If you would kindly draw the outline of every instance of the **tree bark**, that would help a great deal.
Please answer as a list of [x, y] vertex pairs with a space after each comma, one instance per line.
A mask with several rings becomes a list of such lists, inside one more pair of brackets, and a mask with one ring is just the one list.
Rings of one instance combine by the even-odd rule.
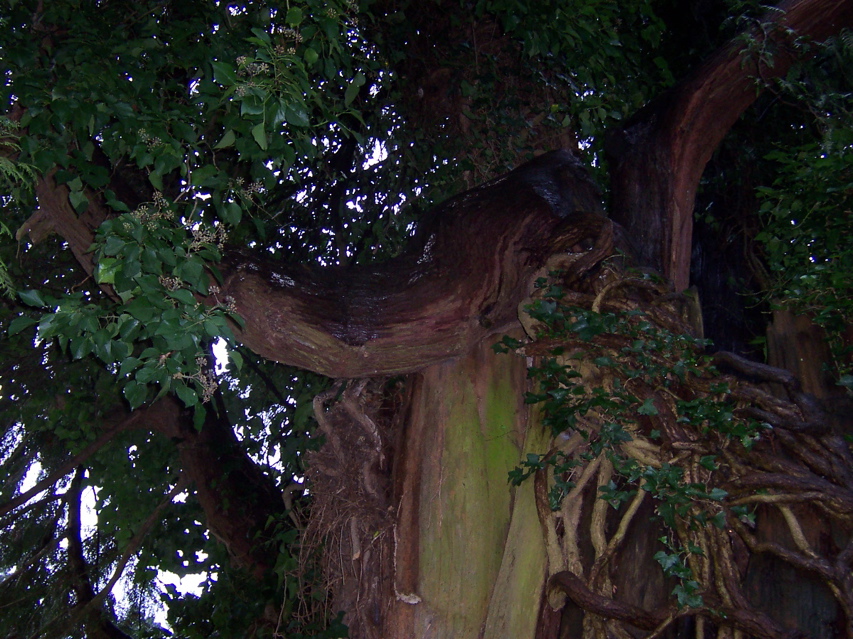
[[629, 232], [640, 262], [661, 272], [674, 283], [677, 291], [688, 288], [695, 195], [704, 169], [714, 151], [741, 114], [752, 104], [767, 81], [785, 74], [797, 57], [805, 54], [793, 47], [794, 37], [805, 37], [819, 42], [853, 25], [853, 2], [849, 0], [788, 0], [762, 19], [763, 30], [747, 35], [757, 47], [774, 47], [772, 65], [760, 57], [755, 58], [741, 36], [713, 56], [693, 74], [630, 118], [623, 127], [609, 137], [607, 148], [611, 169], [613, 204], [611, 217]]
[[529, 293], [530, 278], [550, 255], [597, 236], [605, 219], [595, 213], [601, 209], [600, 196], [579, 161], [567, 151], [548, 153], [501, 178], [448, 201], [430, 217], [408, 254], [378, 265], [346, 268], [304, 266], [280, 268], [253, 258], [234, 257], [222, 292], [235, 298], [238, 311], [247, 323], [238, 335], [242, 342], [261, 356], [340, 379], [406, 373], [462, 355], [487, 336], [517, 324], [517, 304]]

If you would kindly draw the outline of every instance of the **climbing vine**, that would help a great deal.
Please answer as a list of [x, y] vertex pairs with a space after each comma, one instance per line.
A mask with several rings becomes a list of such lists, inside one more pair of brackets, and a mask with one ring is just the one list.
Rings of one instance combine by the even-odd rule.
[[[565, 596], [594, 615], [584, 615], [584, 637], [606, 636], [626, 623], [657, 635], [678, 618], [691, 616], [698, 627], [722, 637], [738, 629], [763, 637], [779, 636], [783, 629], [748, 598], [748, 556], [766, 553], [818, 578], [850, 619], [852, 592], [846, 570], [851, 550], [850, 521], [853, 493], [846, 469], [825, 476], [826, 467], [850, 468], [851, 450], [827, 418], [787, 372], [747, 361], [730, 353], [714, 353], [689, 320], [696, 300], [673, 294], [654, 276], [603, 261], [589, 290], [577, 291], [569, 270], [552, 270], [535, 282], [536, 292], [525, 306], [527, 341], [505, 337], [493, 349], [534, 358], [527, 371], [533, 387], [526, 397], [553, 436], [551, 450], [529, 454], [508, 476], [516, 487], [532, 478], [548, 552], [552, 605], [559, 606]], [[621, 583], [617, 565], [658, 564], [670, 599], [649, 605]], [[642, 523], [641, 511], [656, 525], [658, 546], [642, 557], [630, 556], [629, 531]], [[815, 535], [803, 531], [830, 525], [846, 530], [846, 541], [817, 550]], [[783, 516], [790, 537], [769, 539], [762, 523], [774, 508]], [[777, 383], [776, 394], [741, 383], [746, 379]]]

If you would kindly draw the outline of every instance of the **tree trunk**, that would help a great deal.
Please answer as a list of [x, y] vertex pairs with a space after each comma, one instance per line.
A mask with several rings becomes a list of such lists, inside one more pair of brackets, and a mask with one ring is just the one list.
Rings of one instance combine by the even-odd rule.
[[524, 360], [493, 354], [487, 340], [467, 356], [424, 369], [412, 382], [409, 417], [394, 484], [398, 508], [395, 584], [399, 594], [387, 622], [385, 636], [466, 638], [487, 637], [534, 637], [548, 560], [535, 509], [531, 482], [511, 490], [507, 477], [526, 452], [539, 452], [548, 446], [546, 432], [531, 418], [530, 409], [523, 401], [527, 381]]

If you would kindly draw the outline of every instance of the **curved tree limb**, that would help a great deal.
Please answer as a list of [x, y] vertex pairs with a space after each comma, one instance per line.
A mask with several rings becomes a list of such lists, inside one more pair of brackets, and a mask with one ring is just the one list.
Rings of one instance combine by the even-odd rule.
[[689, 286], [689, 275], [694, 201], [700, 178], [709, 159], [732, 126], [758, 95], [757, 77], [771, 79], [784, 75], [798, 56], [791, 45], [792, 37], [803, 36], [819, 42], [853, 24], [853, 3], [849, 0], [786, 0], [763, 19], [769, 29], [751, 35], [761, 43], [778, 45], [771, 67], [760, 59], [749, 65], [743, 38], [737, 38], [721, 49], [692, 75], [632, 117], [609, 141], [607, 150], [611, 163], [614, 220], [624, 226], [635, 240], [641, 264], [661, 270], [681, 291]]
[[562, 589], [577, 605], [586, 610], [605, 617], [620, 620], [642, 629], [652, 631], [671, 616], [671, 610], [649, 611], [623, 602], [619, 602], [605, 596], [592, 592], [579, 577], [568, 571], [563, 571], [551, 576], [550, 585]]
[[249, 348], [266, 358], [339, 378], [347, 378], [406, 373], [462, 354], [477, 341], [516, 322], [518, 303], [528, 295], [529, 280], [555, 251], [566, 250], [590, 237], [597, 237], [609, 222], [595, 213], [600, 207], [599, 196], [579, 161], [568, 152], [553, 152], [540, 157], [501, 178], [451, 200], [437, 210], [410, 252], [383, 264], [345, 268], [301, 266], [278, 269], [253, 257], [232, 255], [223, 292], [233, 297], [246, 325], [238, 336]]

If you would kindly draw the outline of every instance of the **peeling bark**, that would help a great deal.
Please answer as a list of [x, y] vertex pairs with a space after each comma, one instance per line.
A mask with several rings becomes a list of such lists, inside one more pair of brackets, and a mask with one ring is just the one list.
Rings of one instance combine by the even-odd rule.
[[235, 297], [238, 311], [247, 323], [238, 337], [255, 352], [268, 359], [286, 363], [334, 377], [345, 378], [407, 373], [463, 354], [489, 334], [507, 329], [518, 322], [517, 304], [528, 295], [531, 277], [554, 252], [567, 250], [590, 237], [597, 237], [606, 220], [595, 213], [600, 209], [599, 194], [578, 160], [568, 152], [554, 152], [540, 157], [501, 178], [440, 205], [415, 242], [415, 248], [399, 258], [377, 265], [346, 268], [300, 266], [280, 269], [251, 257], [235, 257], [222, 292]]

